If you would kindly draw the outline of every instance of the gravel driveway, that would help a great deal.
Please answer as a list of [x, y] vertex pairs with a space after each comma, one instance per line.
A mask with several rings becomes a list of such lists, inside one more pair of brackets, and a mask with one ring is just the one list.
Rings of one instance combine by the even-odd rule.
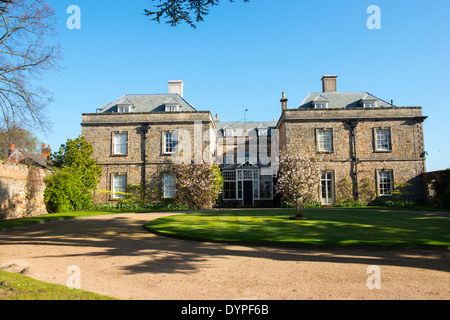
[[[21, 272], [35, 279], [66, 285], [68, 279], [72, 277], [67, 271], [70, 266], [79, 266], [81, 289], [123, 299], [175, 300], [268, 299], [276, 300], [291, 299], [450, 299], [450, 274], [449, 251], [442, 249], [324, 249], [280, 248], [188, 241], [158, 236], [145, 230], [142, 225], [150, 220], [164, 216], [171, 213], [150, 213], [146, 214], [123, 214], [89, 217], [48, 223], [0, 231], [0, 269], [13, 272]], [[378, 266], [379, 273], [367, 273], [370, 266]], [[372, 288], [378, 283], [381, 289]], [[367, 281], [370, 276], [374, 281]]]

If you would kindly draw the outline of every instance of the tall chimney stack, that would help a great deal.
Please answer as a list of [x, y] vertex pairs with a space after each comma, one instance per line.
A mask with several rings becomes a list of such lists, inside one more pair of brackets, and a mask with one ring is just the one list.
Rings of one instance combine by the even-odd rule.
[[50, 145], [47, 146], [44, 142], [41, 150], [41, 156], [46, 157], [48, 157], [49, 156], [51, 152]]
[[15, 149], [15, 144], [11, 143], [10, 146], [10, 148], [8, 152], [8, 158], [10, 156]]
[[283, 112], [284, 111], [287, 109], [287, 104], [288, 100], [285, 95], [285, 92], [282, 92], [282, 99], [280, 100], [281, 104], [281, 108]]
[[184, 85], [183, 81], [179, 80], [173, 80], [168, 82], [168, 93], [171, 94], [177, 94], [183, 97], [183, 89]]
[[337, 90], [337, 76], [335, 75], [324, 75], [321, 80], [322, 80], [322, 86], [323, 92], [336, 92]]

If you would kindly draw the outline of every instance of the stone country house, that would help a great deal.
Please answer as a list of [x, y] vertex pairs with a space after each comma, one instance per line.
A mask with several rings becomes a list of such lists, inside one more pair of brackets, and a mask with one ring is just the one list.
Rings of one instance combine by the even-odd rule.
[[169, 81], [167, 94], [124, 95], [114, 102], [105, 104], [94, 113], [83, 113], [82, 118], [82, 135], [94, 146], [94, 156], [102, 166], [103, 172], [97, 189], [111, 191], [105, 194], [96, 192], [95, 201], [113, 203], [120, 199], [128, 184], [145, 184], [156, 190], [155, 199], [171, 200], [176, 196], [175, 176], [170, 168], [173, 161], [217, 161], [220, 165], [225, 184], [219, 205], [226, 207], [270, 207], [277, 203], [274, 189], [275, 173], [273, 160], [279, 150], [291, 152], [302, 149], [321, 155], [324, 160], [324, 168], [317, 190], [317, 200], [324, 205], [334, 205], [338, 200], [344, 180], [350, 187], [353, 200], [362, 197], [362, 185], [371, 190], [371, 200], [389, 200], [393, 190], [398, 183], [407, 182], [412, 184], [411, 200], [422, 201], [424, 192], [421, 178], [425, 170], [425, 156], [422, 107], [395, 106], [367, 92], [337, 92], [337, 75], [322, 77], [322, 91], [310, 94], [293, 109], [288, 108], [288, 100], [283, 92], [281, 100], [281, 115], [278, 120], [261, 122], [222, 122], [208, 111], [199, 111], [183, 98], [183, 81]]

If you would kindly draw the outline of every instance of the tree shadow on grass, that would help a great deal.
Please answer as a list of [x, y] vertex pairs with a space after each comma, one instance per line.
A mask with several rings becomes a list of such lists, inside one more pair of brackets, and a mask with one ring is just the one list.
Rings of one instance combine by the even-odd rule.
[[[209, 267], [210, 259], [230, 259], [234, 257], [257, 258], [279, 261], [314, 262], [341, 264], [360, 264], [386, 266], [397, 266], [450, 272], [448, 249], [414, 248], [345, 247], [308, 246], [295, 248], [260, 245], [217, 243], [177, 239], [155, 235], [144, 229], [143, 225], [149, 221], [149, 215], [141, 215], [129, 215], [109, 216], [105, 218], [91, 217], [87, 219], [75, 219], [68, 221], [61, 221], [0, 231], [0, 252], [4, 246], [16, 248], [23, 246], [32, 246], [34, 251], [33, 256], [49, 259], [65, 257], [71, 258], [78, 257], [98, 259], [100, 264], [106, 258], [116, 258], [131, 262], [122, 267], [125, 272], [134, 274], [143, 273], [183, 273], [196, 272], [200, 269]], [[62, 249], [43, 256], [39, 251], [42, 246], [54, 246]], [[70, 247], [87, 249], [82, 253], [77, 250], [71, 252]], [[134, 256], [139, 262], [132, 263]]]

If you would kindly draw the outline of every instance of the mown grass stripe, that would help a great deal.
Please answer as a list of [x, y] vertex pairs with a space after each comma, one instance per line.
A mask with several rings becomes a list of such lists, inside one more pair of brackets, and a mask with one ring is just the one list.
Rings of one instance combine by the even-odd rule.
[[[180, 234], [184, 236], [222, 241], [263, 242], [276, 244], [291, 243], [289, 244], [356, 245], [399, 246], [420, 246], [429, 245], [450, 246], [450, 236], [448, 232], [450, 225], [450, 218], [440, 217], [427, 217], [427, 219], [418, 219], [418, 215], [396, 212], [391, 214], [383, 212], [368, 211], [337, 211], [330, 209], [316, 209], [304, 211], [309, 220], [290, 220], [289, 217], [295, 214], [295, 210], [236, 210], [212, 212], [207, 214], [199, 213], [190, 213], [186, 215], [175, 216], [166, 221], [164, 228], [160, 223], [152, 222], [151, 226], [155, 230], [169, 228], [173, 234]], [[179, 220], [176, 224], [174, 220]]]

